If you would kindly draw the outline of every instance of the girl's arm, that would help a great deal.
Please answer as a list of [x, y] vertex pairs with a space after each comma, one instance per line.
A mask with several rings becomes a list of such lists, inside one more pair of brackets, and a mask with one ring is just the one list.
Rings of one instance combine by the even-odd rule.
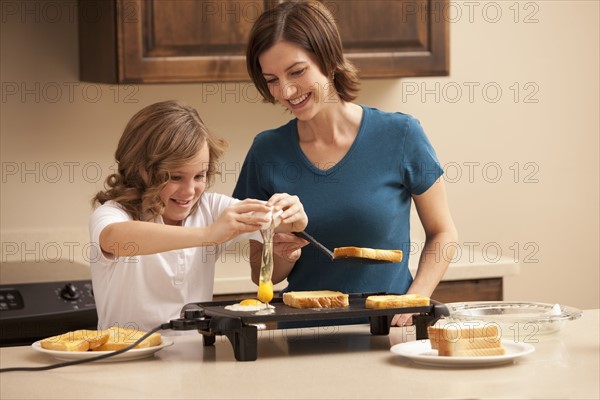
[[125, 221], [111, 224], [105, 227], [100, 234], [99, 240], [102, 251], [116, 257], [153, 254], [178, 249], [201, 246], [209, 244], [204, 238], [208, 237], [207, 227], [198, 228], [174, 226], [138, 221]]
[[204, 227], [187, 227], [175, 226], [139, 221], [128, 221], [109, 224], [103, 229], [99, 236], [99, 243], [103, 251], [116, 257], [152, 254], [178, 249], [218, 244], [228, 241], [242, 233], [260, 230], [260, 224], [268, 222], [265, 218], [251, 212], [264, 213], [270, 210], [262, 201], [248, 199], [227, 207], [211, 225]]

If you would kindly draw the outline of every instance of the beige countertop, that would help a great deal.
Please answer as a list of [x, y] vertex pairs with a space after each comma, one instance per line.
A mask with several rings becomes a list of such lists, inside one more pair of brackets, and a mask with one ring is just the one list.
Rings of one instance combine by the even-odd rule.
[[[557, 398], [598, 399], [600, 395], [599, 384], [599, 310], [585, 310], [581, 319], [568, 322], [561, 331], [553, 335], [527, 338], [536, 350], [505, 365], [483, 368], [425, 367], [390, 352], [390, 345], [414, 340], [413, 328], [392, 328], [390, 336], [371, 336], [367, 325], [259, 331], [258, 360], [243, 362], [234, 359], [231, 343], [224, 337], [219, 335], [214, 346], [204, 348], [199, 334], [174, 337], [175, 344], [159, 351], [154, 356], [142, 360], [78, 365], [55, 370], [36, 372], [8, 372], [0, 375], [0, 399], [45, 398], [110, 399], [193, 398], [228, 399], [232, 398], [289, 399], [325, 398], [329, 399], [400, 398], [535, 398], [544, 399]], [[1, 368], [21, 366], [44, 366], [56, 361], [26, 346], [0, 348], [0, 364]]]

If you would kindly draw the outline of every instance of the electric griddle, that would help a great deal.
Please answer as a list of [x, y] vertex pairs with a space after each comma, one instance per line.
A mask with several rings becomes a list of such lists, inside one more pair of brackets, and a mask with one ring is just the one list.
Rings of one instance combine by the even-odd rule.
[[319, 326], [319, 322], [329, 325], [337, 320], [347, 323], [341, 320], [354, 319], [368, 319], [371, 335], [389, 335], [392, 317], [396, 314], [408, 313], [413, 314], [413, 322], [416, 328], [416, 340], [428, 339], [427, 327], [432, 325], [442, 317], [450, 315], [447, 308], [444, 304], [432, 300], [430, 305], [426, 306], [384, 309], [365, 309], [365, 301], [367, 296], [385, 293], [349, 294], [349, 306], [338, 308], [308, 308], [298, 309], [290, 307], [284, 304], [282, 298], [274, 298], [270, 305], [274, 306], [274, 313], [264, 315], [256, 312], [226, 310], [226, 306], [236, 304], [241, 300], [191, 303], [184, 306], [179, 320], [174, 321], [173, 328], [182, 330], [197, 329], [203, 336], [204, 346], [210, 346], [215, 343], [217, 335], [225, 335], [232, 344], [236, 361], [253, 361], [257, 359], [257, 324], [312, 321], [313, 326]]

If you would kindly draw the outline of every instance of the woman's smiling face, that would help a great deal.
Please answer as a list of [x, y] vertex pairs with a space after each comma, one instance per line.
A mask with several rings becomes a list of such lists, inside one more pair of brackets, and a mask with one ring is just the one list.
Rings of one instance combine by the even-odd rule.
[[340, 101], [332, 81], [322, 73], [318, 65], [309, 53], [297, 45], [284, 41], [279, 41], [259, 56], [259, 60], [264, 78], [267, 83], [270, 92], [276, 100], [289, 110], [300, 120], [310, 120], [331, 102]]
[[190, 213], [200, 198], [206, 187], [206, 181], [210, 158], [208, 146], [206, 142], [196, 157], [189, 163], [170, 172], [171, 177], [168, 183], [162, 190], [160, 196], [162, 201], [165, 206], [162, 216], [164, 223], [168, 225], [179, 225]]

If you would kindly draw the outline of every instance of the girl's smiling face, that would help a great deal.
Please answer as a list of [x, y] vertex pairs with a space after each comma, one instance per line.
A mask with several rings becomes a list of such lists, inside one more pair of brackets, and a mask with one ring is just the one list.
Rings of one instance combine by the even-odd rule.
[[340, 101], [332, 81], [322, 73], [318, 65], [307, 51], [296, 45], [285, 41], [279, 41], [259, 56], [259, 60], [264, 78], [267, 83], [270, 92], [276, 100], [289, 110], [300, 120], [310, 120], [330, 103], [335, 100]]
[[210, 158], [208, 146], [206, 142], [196, 157], [187, 164], [179, 168], [169, 171], [171, 176], [169, 181], [160, 194], [160, 198], [165, 206], [162, 216], [164, 223], [168, 225], [180, 225], [183, 220], [189, 215], [200, 198], [206, 187], [207, 179], [206, 181]]

